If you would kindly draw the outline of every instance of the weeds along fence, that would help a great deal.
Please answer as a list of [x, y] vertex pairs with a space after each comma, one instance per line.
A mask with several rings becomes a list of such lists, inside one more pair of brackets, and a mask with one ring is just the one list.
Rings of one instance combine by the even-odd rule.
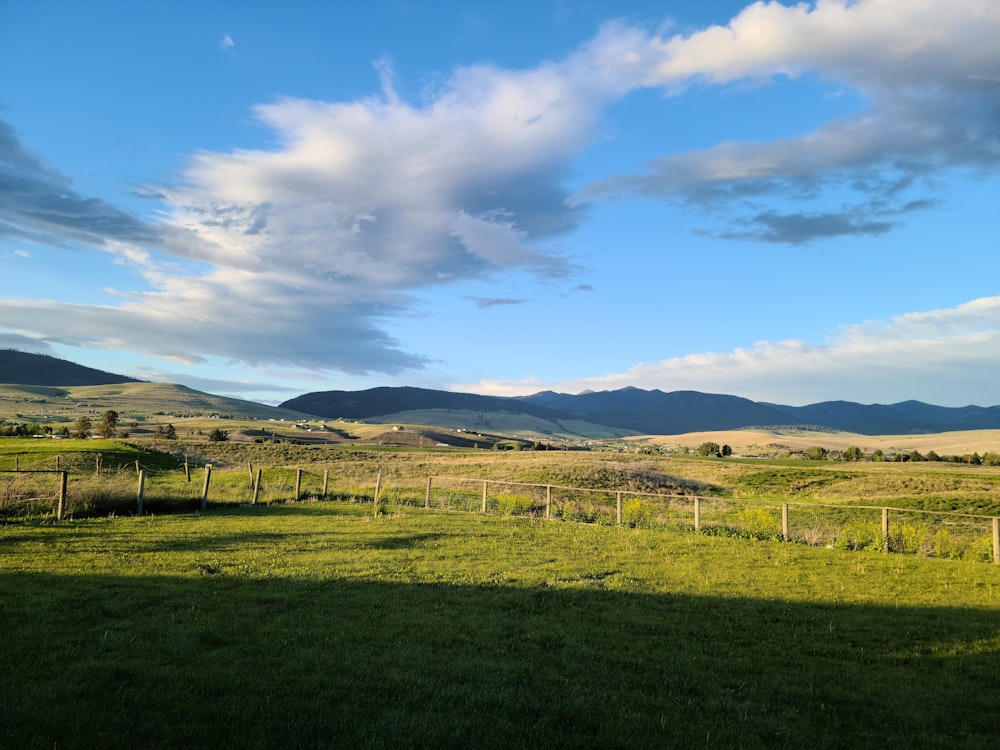
[[330, 470], [254, 466], [214, 471], [212, 465], [178, 470], [144, 466], [139, 462], [108, 467], [92, 455], [55, 468], [0, 468], [0, 520], [42, 516], [64, 518], [170, 512], [323, 499], [372, 504], [375, 515], [390, 512], [393, 507], [412, 507], [641, 528], [673, 527], [708, 534], [779, 540], [851, 550], [878, 551], [1000, 563], [1000, 517], [880, 506], [771, 501], [749, 498], [650, 493], [612, 488], [588, 488], [476, 478], [431, 476], [424, 479], [377, 474], [331, 475]]

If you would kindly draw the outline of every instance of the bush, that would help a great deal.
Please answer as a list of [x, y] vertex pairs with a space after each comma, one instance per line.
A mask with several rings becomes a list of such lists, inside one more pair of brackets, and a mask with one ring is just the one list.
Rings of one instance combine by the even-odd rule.
[[929, 541], [930, 537], [927, 525], [916, 523], [901, 523], [896, 525], [895, 532], [890, 534], [889, 543], [889, 551], [908, 554], [917, 554], [923, 552], [930, 552], [931, 547], [924, 548], [925, 540]]
[[497, 512], [503, 515], [523, 515], [532, 511], [537, 510], [533, 499], [529, 497], [509, 492], [500, 493], [496, 496], [497, 508]]
[[883, 551], [885, 544], [885, 538], [882, 534], [880, 523], [857, 518], [848, 521], [837, 530], [833, 546], [838, 549], [864, 551]]
[[655, 506], [651, 502], [642, 500], [637, 498], [627, 500], [623, 503], [622, 512], [622, 520], [623, 524], [631, 528], [648, 528], [653, 525], [655, 516]]

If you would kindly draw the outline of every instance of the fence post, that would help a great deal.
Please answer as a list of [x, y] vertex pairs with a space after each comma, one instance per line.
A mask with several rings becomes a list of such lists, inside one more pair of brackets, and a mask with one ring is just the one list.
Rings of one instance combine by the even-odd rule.
[[552, 486], [547, 484], [546, 489], [546, 502], [545, 519], [551, 519], [552, 495]]
[[61, 456], [57, 454], [56, 459], [56, 470], [59, 471], [61, 470]]
[[322, 494], [322, 499], [326, 500], [328, 494], [329, 474], [329, 470], [327, 467], [324, 471]]
[[187, 456], [185, 454], [184, 463], [184, 467], [186, 479], [187, 482], [191, 482], [190, 468]]
[[95, 472], [96, 476], [101, 476], [101, 467], [102, 461], [101, 454], [97, 452], [95, 459]]
[[253, 465], [251, 461], [248, 461], [248, 469], [249, 477], [252, 484], [254, 480], [254, 476]]
[[382, 483], [382, 472], [380, 468], [378, 471], [375, 492], [373, 502], [375, 506], [375, 512], [377, 515], [379, 501], [380, 499]]
[[884, 552], [889, 553], [889, 509], [885, 506], [882, 510], [881, 526], [884, 543]]
[[787, 542], [790, 538], [789, 527], [789, 504], [786, 502], [782, 504], [782, 515], [781, 519], [782, 527], [782, 534], [783, 540]]
[[1000, 517], [994, 517], [992, 520], [993, 544], [993, 560], [994, 564], [1000, 565]]
[[135, 464], [137, 475], [137, 476], [141, 473], [141, 469], [139, 460], [137, 459], [136, 458]]
[[143, 513], [144, 493], [145, 475], [145, 471], [140, 469], [138, 477], [137, 504], [137, 515], [141, 516]]
[[206, 510], [209, 491], [212, 468], [212, 464], [206, 464], [205, 469], [205, 474], [201, 500], [200, 505], [200, 510], [205, 511]]
[[701, 525], [701, 512], [700, 497], [695, 496], [694, 501], [694, 523], [695, 531], [700, 531]]
[[482, 512], [484, 515], [487, 511], [487, 492], [488, 482], [484, 479], [482, 490]]
[[424, 505], [425, 509], [429, 509], [430, 505], [431, 492], [432, 486], [432, 477], [428, 477], [426, 487], [425, 497], [425, 501]]
[[59, 521], [63, 520], [65, 513], [67, 489], [67, 482], [68, 472], [64, 471], [60, 471], [60, 487], [59, 491], [56, 516]]
[[616, 517], [617, 525], [620, 526], [622, 525], [622, 492], [618, 491], [616, 494]]
[[301, 492], [302, 476], [303, 470], [300, 468], [298, 468], [296, 473], [295, 494], [295, 502], [299, 500], [301, 496]]
[[258, 467], [256, 475], [256, 479], [253, 485], [252, 504], [256, 505], [258, 501], [262, 480], [262, 469]]

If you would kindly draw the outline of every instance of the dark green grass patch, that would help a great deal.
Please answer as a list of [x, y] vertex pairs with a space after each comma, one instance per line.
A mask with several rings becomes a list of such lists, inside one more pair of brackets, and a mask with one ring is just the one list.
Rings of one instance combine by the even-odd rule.
[[200, 515], [90, 520], [51, 526], [25, 524], [0, 528], [0, 674], [0, 733], [9, 747], [692, 747], [992, 747], [996, 736], [995, 706], [1000, 705], [1000, 578], [995, 567], [805, 548], [762, 541], [407, 510], [374, 518], [360, 506], [320, 502]]

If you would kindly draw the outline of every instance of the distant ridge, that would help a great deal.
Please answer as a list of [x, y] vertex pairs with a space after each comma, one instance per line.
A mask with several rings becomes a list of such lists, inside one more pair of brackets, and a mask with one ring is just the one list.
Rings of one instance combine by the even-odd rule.
[[378, 387], [360, 391], [329, 391], [309, 393], [284, 402], [280, 407], [305, 413], [332, 418], [360, 419], [417, 410], [439, 409], [521, 413], [544, 418], [576, 418], [575, 414], [544, 406], [538, 406], [520, 399], [451, 392], [413, 387]]
[[581, 420], [588, 423], [646, 434], [676, 434], [780, 425], [817, 427], [869, 435], [916, 434], [983, 429], [1000, 429], [1000, 406], [939, 407], [912, 400], [890, 405], [865, 405], [841, 400], [798, 407], [753, 401], [736, 396], [688, 391], [667, 392], [630, 387], [609, 391], [588, 391], [575, 395], [544, 391], [526, 397], [505, 398], [404, 387], [371, 389], [363, 391], [334, 391], [310, 393], [283, 403], [282, 407], [330, 418], [364, 419], [389, 417], [401, 412], [456, 409], [517, 413], [550, 420]]
[[110, 373], [87, 367], [47, 355], [23, 352], [15, 349], [0, 350], [0, 383], [34, 386], [76, 386], [109, 385], [137, 382], [141, 382], [134, 378]]

